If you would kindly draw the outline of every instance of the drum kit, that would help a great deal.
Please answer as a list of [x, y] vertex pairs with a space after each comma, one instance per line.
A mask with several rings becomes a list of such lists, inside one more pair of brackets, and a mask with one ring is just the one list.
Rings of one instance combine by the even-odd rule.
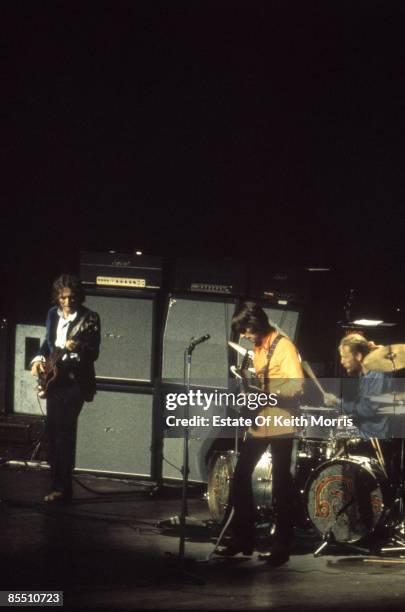
[[[365, 539], [374, 551], [386, 552], [399, 551], [405, 554], [405, 454], [404, 439], [390, 439], [383, 448], [378, 439], [362, 440], [356, 428], [331, 427], [327, 433], [308, 428], [298, 433], [295, 441], [291, 470], [299, 502], [294, 510], [296, 526], [305, 526], [316, 530], [322, 538], [322, 543], [313, 554], [317, 557], [331, 543], [370, 554], [370, 549], [360, 547]], [[238, 456], [237, 451], [216, 452], [210, 463], [207, 497], [211, 518], [222, 525], [229, 514], [232, 479]], [[270, 451], [266, 450], [255, 468], [252, 478], [252, 486], [258, 522], [272, 522], [272, 464]], [[368, 355], [364, 362], [370, 370], [392, 372], [405, 367], [405, 344], [378, 348]], [[380, 414], [391, 414], [401, 418], [405, 411], [405, 393], [390, 393], [370, 398], [381, 405]], [[336, 408], [301, 406], [301, 414], [321, 414], [331, 416], [337, 415]], [[391, 448], [389, 459], [386, 451]]]

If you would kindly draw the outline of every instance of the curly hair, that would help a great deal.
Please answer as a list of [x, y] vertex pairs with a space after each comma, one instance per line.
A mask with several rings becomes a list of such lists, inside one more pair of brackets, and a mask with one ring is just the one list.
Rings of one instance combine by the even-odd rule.
[[53, 282], [52, 289], [52, 303], [57, 304], [59, 299], [59, 297], [64, 288], [69, 288], [75, 296], [79, 304], [83, 304], [85, 300], [85, 294], [83, 286], [79, 278], [76, 276], [68, 274], [62, 274]]

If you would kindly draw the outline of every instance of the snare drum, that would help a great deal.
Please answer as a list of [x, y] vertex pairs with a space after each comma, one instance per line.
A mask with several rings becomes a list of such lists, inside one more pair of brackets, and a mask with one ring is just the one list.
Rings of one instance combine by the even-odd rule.
[[[224, 520], [229, 508], [231, 484], [238, 456], [234, 451], [224, 451], [226, 452], [215, 453], [211, 462], [209, 471], [207, 497], [210, 513], [213, 520], [220, 523]], [[252, 484], [254, 503], [260, 513], [266, 513], [270, 512], [272, 505], [272, 470], [271, 453], [267, 449], [263, 454], [256, 466], [252, 476]]]
[[358, 456], [350, 456], [331, 460], [318, 467], [309, 478], [305, 487], [305, 500], [308, 517], [320, 534], [332, 534], [337, 542], [344, 543], [352, 543], [358, 541], [371, 532], [383, 521], [390, 499], [390, 488], [380, 465], [375, 459]]
[[334, 421], [338, 415], [336, 408], [324, 407], [314, 407], [303, 405], [305, 406], [300, 406], [299, 417], [304, 424], [297, 433], [297, 437], [304, 439], [323, 440], [329, 440], [333, 438], [336, 428]]

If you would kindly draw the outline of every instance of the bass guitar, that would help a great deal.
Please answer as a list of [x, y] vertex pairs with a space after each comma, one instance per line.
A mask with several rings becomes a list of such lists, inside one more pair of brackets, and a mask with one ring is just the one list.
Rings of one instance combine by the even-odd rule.
[[[61, 371], [64, 366], [64, 360], [69, 360], [72, 351], [69, 351], [65, 348], [56, 347], [43, 364], [43, 371], [39, 372], [38, 377], [38, 383], [37, 390], [39, 398], [44, 399], [47, 397], [49, 390], [55, 383], [59, 379]], [[83, 317], [73, 328], [68, 335], [66, 342], [72, 340], [79, 343], [89, 331], [97, 331], [97, 321], [92, 318], [85, 322]]]

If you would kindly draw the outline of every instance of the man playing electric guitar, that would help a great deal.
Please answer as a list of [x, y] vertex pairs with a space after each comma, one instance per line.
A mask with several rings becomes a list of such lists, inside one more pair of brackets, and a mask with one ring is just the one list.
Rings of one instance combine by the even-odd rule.
[[72, 474], [74, 463], [75, 437], [78, 417], [85, 401], [92, 401], [96, 390], [95, 379], [94, 361], [98, 358], [100, 341], [100, 322], [98, 314], [89, 310], [83, 306], [85, 295], [80, 281], [77, 277], [65, 274], [54, 280], [52, 294], [54, 306], [49, 310], [46, 323], [46, 338], [40, 349], [39, 353], [32, 361], [31, 373], [39, 379], [39, 397], [47, 397], [47, 420], [48, 458], [51, 468], [51, 492], [43, 498], [46, 503], [59, 502], [70, 502], [72, 495]]
[[[231, 524], [233, 531], [233, 539], [230, 544], [217, 554], [232, 556], [241, 552], [246, 555], [252, 554], [255, 542], [255, 512], [252, 488], [252, 474], [257, 463], [270, 444], [272, 459], [272, 491], [276, 516], [274, 541], [271, 552], [260, 557], [271, 565], [276, 566], [288, 561], [293, 534], [292, 509], [294, 499], [292, 478], [290, 471], [294, 427], [273, 425], [272, 419], [267, 419], [269, 424], [250, 428], [242, 445], [235, 470], [232, 486], [232, 499], [234, 510], [234, 516]], [[304, 377], [297, 351], [293, 343], [287, 338], [278, 333], [270, 324], [264, 310], [255, 302], [246, 302], [240, 306], [233, 316], [232, 331], [245, 337], [254, 344], [254, 354], [253, 361], [261, 392], [277, 394], [278, 404], [275, 408], [268, 406], [260, 411], [263, 416], [279, 416], [283, 419], [293, 415], [303, 388]]]

